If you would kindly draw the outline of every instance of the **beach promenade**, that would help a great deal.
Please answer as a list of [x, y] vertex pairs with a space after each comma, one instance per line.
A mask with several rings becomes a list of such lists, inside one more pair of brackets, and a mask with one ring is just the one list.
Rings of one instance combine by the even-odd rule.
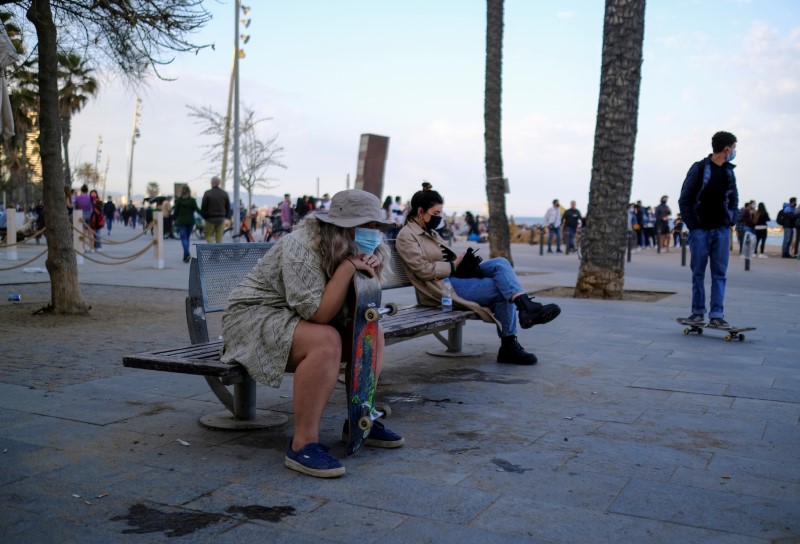
[[[31, 315], [50, 300], [48, 276], [31, 270], [45, 266], [41, 260], [0, 274], [0, 533], [1, 543], [222, 542], [350, 543], [486, 542], [800, 543], [800, 261], [776, 258], [752, 260], [750, 272], [738, 256], [730, 260], [725, 319], [737, 325], [756, 326], [743, 342], [726, 342], [718, 331], [686, 336], [674, 319], [690, 314], [690, 271], [680, 263], [680, 252], [639, 251], [626, 267], [626, 290], [661, 293], [657, 300], [609, 301], [545, 298], [562, 306], [563, 314], [551, 323], [520, 332], [519, 341], [540, 358], [534, 367], [499, 366], [494, 360], [499, 343], [493, 326], [475, 321], [465, 326], [464, 347], [478, 355], [452, 359], [427, 354], [441, 346], [430, 336], [389, 346], [377, 398], [393, 407], [388, 426], [406, 437], [406, 446], [395, 450], [366, 449], [343, 461], [348, 474], [337, 480], [317, 480], [283, 468], [284, 453], [292, 433], [292, 375], [287, 375], [281, 389], [259, 388], [259, 407], [286, 412], [290, 424], [270, 431], [216, 432], [198, 425], [200, 415], [221, 409], [202, 377], [123, 368], [122, 355], [188, 342], [183, 303], [189, 278], [178, 241], [167, 241], [166, 269], [156, 270], [151, 253], [123, 265], [80, 264], [82, 292], [93, 308], [88, 318]], [[576, 255], [538, 255], [539, 246], [513, 245], [513, 257], [524, 288], [531, 291], [574, 286], [578, 268]], [[343, 457], [344, 385], [337, 386], [323, 418], [321, 437], [336, 457]], [[384, 300], [413, 305], [412, 289], [389, 291]], [[129, 255], [147, 243], [142, 239], [128, 246], [108, 246], [109, 254]], [[35, 244], [19, 248], [20, 260], [36, 254]], [[214, 335], [220, 334], [219, 313], [209, 323]], [[130, 232], [118, 228], [113, 237], [130, 238]], [[21, 294], [21, 303], [7, 302], [8, 294]], [[14, 265], [0, 254], [0, 268]]]

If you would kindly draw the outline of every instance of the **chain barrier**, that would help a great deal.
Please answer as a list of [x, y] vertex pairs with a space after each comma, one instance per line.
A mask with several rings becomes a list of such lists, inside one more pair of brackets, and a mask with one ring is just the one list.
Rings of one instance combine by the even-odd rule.
[[[17, 246], [25, 243], [30, 240], [38, 237], [45, 233], [46, 228], [42, 228], [42, 229], [33, 233], [28, 237], [14, 243], [3, 243], [0, 248], [4, 248]], [[19, 231], [16, 232], [19, 234]]]
[[[100, 255], [105, 258], [120, 261], [118, 262], [108, 262], [91, 257], [85, 252], [72, 248], [75, 253], [92, 262], [104, 265], [118, 265], [125, 264], [132, 261], [141, 256], [157, 244], [154, 240], [147, 244], [144, 248], [132, 255], [119, 257], [96, 251], [96, 254]], [[102, 243], [115, 244], [119, 245], [132, 242], [147, 234], [155, 225], [155, 220], [146, 226], [142, 233], [126, 241], [112, 241], [101, 237], [95, 233], [95, 238]], [[47, 253], [48, 249], [46, 248], [34, 257], [26, 261], [16, 265], [8, 267], [0, 267], [0, 271], [5, 271], [12, 270], [23, 267], [37, 260]], [[22, 244], [45, 233], [46, 227], [26, 238], [13, 244], [4, 244], [0, 247], [6, 247], [17, 246]], [[71, 229], [87, 239], [86, 233], [71, 224]], [[88, 228], [90, 228], [81, 217], [80, 222]]]
[[109, 265], [121, 265], [134, 260], [142, 255], [156, 244], [156, 242], [152, 241], [140, 251], [130, 256], [124, 257], [116, 257], [105, 254], [99, 254], [104, 257], [121, 260], [118, 262], [106, 262], [90, 257], [87, 253], [76, 250], [73, 251], [77, 254], [88, 260], [98, 264]]
[[[112, 245], [122, 245], [136, 240], [147, 234], [147, 231], [152, 229], [156, 223], [153, 221], [145, 227], [145, 229], [139, 234], [130, 239], [122, 241], [114, 241], [109, 238], [101, 236], [95, 232], [93, 237], [101, 243]], [[82, 235], [86, 234], [73, 225], [71, 225], [72, 230]], [[90, 228], [83, 218], [80, 218], [81, 223], [88, 228]]]
[[43, 251], [33, 258], [20, 264], [9, 267], [0, 267], [0, 271], [6, 271], [15, 269], [23, 267], [38, 259], [48, 251], [46, 247]]

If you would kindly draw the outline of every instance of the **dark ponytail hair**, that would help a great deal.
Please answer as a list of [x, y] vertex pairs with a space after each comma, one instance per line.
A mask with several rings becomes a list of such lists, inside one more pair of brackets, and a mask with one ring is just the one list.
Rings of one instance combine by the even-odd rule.
[[435, 205], [444, 203], [442, 196], [437, 191], [431, 190], [422, 190], [415, 193], [412, 198], [410, 203], [411, 211], [406, 215], [405, 223], [407, 224], [417, 216], [417, 211], [420, 207], [426, 212]]

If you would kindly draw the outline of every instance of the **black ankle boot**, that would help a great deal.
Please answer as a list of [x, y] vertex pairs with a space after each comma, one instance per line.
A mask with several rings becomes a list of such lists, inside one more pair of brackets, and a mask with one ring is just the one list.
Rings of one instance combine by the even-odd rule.
[[532, 353], [526, 352], [522, 346], [518, 342], [516, 336], [501, 337], [501, 346], [498, 353], [497, 362], [503, 364], [533, 365], [537, 363], [537, 357]]
[[518, 309], [518, 315], [521, 328], [526, 329], [530, 328], [535, 325], [548, 323], [557, 317], [561, 312], [560, 306], [553, 304], [543, 305], [532, 300], [527, 295], [523, 294], [515, 298], [514, 302]]

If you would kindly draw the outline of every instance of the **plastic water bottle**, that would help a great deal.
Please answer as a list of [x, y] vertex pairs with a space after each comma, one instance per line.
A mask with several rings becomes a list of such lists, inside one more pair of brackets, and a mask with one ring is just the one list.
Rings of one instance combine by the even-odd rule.
[[453, 294], [453, 290], [452, 285], [449, 278], [445, 278], [442, 289], [442, 312], [448, 312], [452, 311], [453, 307], [453, 302], [452, 298]]

